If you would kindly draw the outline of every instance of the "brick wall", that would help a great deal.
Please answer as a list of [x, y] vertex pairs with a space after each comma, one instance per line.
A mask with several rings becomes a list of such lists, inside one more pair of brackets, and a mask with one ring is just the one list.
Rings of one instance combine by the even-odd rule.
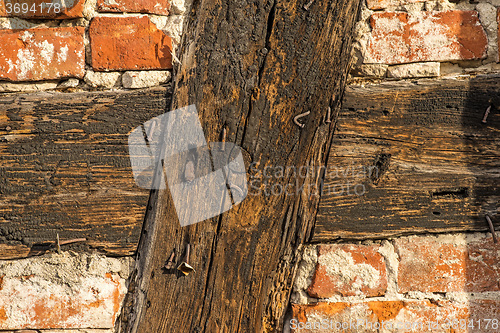
[[391, 80], [424, 77], [455, 76], [500, 71], [498, 61], [500, 40], [499, 36], [500, 4], [498, 0], [463, 1], [385, 0], [367, 0], [362, 3], [363, 7], [360, 20], [357, 26], [353, 68], [351, 72], [351, 83], [369, 80]]
[[[295, 282], [290, 316], [285, 324], [285, 331], [306, 332], [385, 332], [500, 332], [496, 322], [485, 319], [500, 319], [499, 249], [487, 234], [434, 235], [405, 237], [374, 242], [312, 245], [307, 247]], [[50, 11], [40, 0], [30, 0], [29, 12], [25, 14], [9, 13], [4, 1], [0, 2], [0, 92], [31, 91], [50, 89], [129, 89], [159, 85], [169, 80], [173, 60], [172, 53], [179, 41], [186, 4], [182, 1], [81, 0], [67, 1], [71, 6]], [[500, 25], [500, 1], [362, 0], [363, 9], [356, 30], [353, 65], [350, 77], [351, 85], [375, 81], [463, 75], [499, 71]], [[125, 292], [129, 261], [92, 255], [63, 253], [11, 262], [0, 262], [0, 330], [36, 329], [44, 333], [112, 332]], [[424, 325], [411, 328], [389, 327], [397, 324]], [[328, 329], [304, 327], [327, 323]], [[35, 267], [54, 267], [49, 270]]]
[[[285, 321], [284, 332], [304, 333], [311, 332], [500, 332], [500, 246], [494, 243], [490, 234], [483, 233], [465, 234], [454, 234], [413, 236], [375, 241], [311, 245], [306, 248], [296, 277], [289, 315]], [[423, 78], [427, 80], [440, 77], [463, 77], [500, 72], [500, 0], [463, 1], [387, 0], [363, 0], [353, 48], [353, 63], [348, 82], [353, 85], [377, 84], [383, 81], [412, 80]]]
[[344, 244], [324, 244], [307, 247], [296, 279], [292, 301], [293, 316], [285, 322], [285, 331], [303, 332], [500, 332], [500, 247], [494, 243], [490, 235], [476, 234], [452, 234], [404, 237], [376, 242]]
[[23, 91], [32, 91], [48, 89], [83, 89], [138, 88], [159, 85], [169, 80], [172, 66], [172, 50], [179, 41], [186, 3], [178, 0], [171, 1], [93, 0], [76, 0], [63, 2], [67, 7], [43, 0], [25, 0], [12, 3], [5, 1], [0, 2], [0, 92]]

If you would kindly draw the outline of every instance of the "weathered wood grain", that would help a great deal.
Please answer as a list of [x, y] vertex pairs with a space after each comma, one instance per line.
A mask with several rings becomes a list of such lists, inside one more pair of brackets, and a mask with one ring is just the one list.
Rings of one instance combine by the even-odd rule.
[[[177, 71], [172, 109], [196, 103], [208, 142], [219, 141], [223, 128], [227, 128], [227, 140], [243, 147], [250, 163], [256, 162], [255, 168], [261, 171], [267, 165], [286, 166], [324, 165], [335, 122], [323, 124], [329, 103], [336, 112], [336, 105], [342, 94], [350, 58], [350, 42], [359, 7], [359, 0], [316, 1], [306, 10], [305, 1], [249, 0], [201, 0], [194, 2], [184, 33], [180, 59], [182, 63]], [[183, 228], [179, 225], [168, 191], [154, 192], [138, 250], [138, 270], [131, 286], [129, 312], [122, 315], [122, 332], [281, 332], [302, 243], [309, 237], [318, 203], [307, 188], [298, 194], [265, 196], [263, 192], [248, 196], [242, 203], [218, 217]], [[178, 254], [176, 264], [182, 260], [187, 243], [191, 243], [191, 263], [197, 271], [187, 276], [163, 268], [173, 249]], [[293, 122], [294, 116], [311, 110], [310, 116], [300, 119], [306, 125], [302, 129]], [[298, 179], [298, 185], [317, 183], [317, 176]], [[276, 179], [276, 184], [284, 185], [294, 179]]]
[[67, 93], [49, 92], [30, 94], [7, 94], [0, 97], [0, 244], [0, 258], [25, 257], [37, 244], [55, 240], [58, 233], [61, 240], [73, 238], [87, 238], [85, 245], [100, 249], [108, 254], [121, 255], [130, 255], [136, 250], [149, 192], [136, 186], [131, 172], [126, 138], [130, 132], [145, 121], [164, 112], [169, 99], [167, 86], [139, 91], [90, 92]]
[[[320, 206], [312, 240], [316, 242], [332, 240], [338, 238], [374, 238], [413, 233], [488, 230], [484, 214], [490, 213], [495, 221], [500, 224], [500, 109], [500, 76], [482, 76], [470, 79], [455, 79], [403, 84], [399, 83], [372, 85], [364, 87], [352, 86], [347, 89], [330, 153]], [[492, 106], [486, 125], [481, 122], [486, 109]]]

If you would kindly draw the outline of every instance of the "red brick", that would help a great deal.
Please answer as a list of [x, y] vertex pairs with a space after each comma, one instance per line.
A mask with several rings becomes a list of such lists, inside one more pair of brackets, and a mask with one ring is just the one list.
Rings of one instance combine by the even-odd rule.
[[386, 7], [393, 6], [402, 5], [427, 1], [425, 0], [367, 0], [367, 4], [368, 8], [374, 10], [388, 8]]
[[52, 79], [56, 79], [66, 77], [74, 77], [81, 78], [84, 76], [85, 64], [85, 53], [83, 40], [84, 34], [84, 28], [80, 27], [65, 27], [63, 28], [43, 28], [23, 30], [0, 30], [0, 79], [16, 81], [31, 81]]
[[465, 290], [471, 292], [496, 291], [500, 291], [500, 246], [499, 246], [493, 242], [491, 237], [481, 237], [467, 243], [466, 272], [466, 279]]
[[91, 21], [89, 32], [91, 43], [92, 66], [95, 71], [118, 70], [170, 69], [172, 68], [172, 47], [171, 38], [160, 30], [146, 17], [96, 17]]
[[379, 248], [379, 245], [372, 246], [341, 244], [343, 245], [322, 245], [318, 246], [318, 263], [313, 278], [312, 282], [307, 291], [310, 296], [318, 298], [327, 298], [335, 295], [348, 296], [360, 295], [371, 296], [383, 296], [387, 288], [387, 275], [385, 263], [381, 254], [377, 252]]
[[457, 245], [450, 243], [445, 243], [440, 241], [435, 237], [410, 237], [397, 239], [395, 243], [395, 248], [400, 258], [398, 273], [398, 286], [399, 292], [404, 293], [411, 291], [432, 292], [451, 292], [464, 291], [466, 275], [466, 249], [464, 245]]
[[500, 256], [496, 244], [492, 242], [491, 237], [480, 237], [475, 240], [468, 239], [468, 243], [456, 241], [460, 244], [442, 241], [443, 238], [429, 237], [410, 237], [396, 240], [395, 248], [401, 258], [398, 271], [398, 284], [399, 292], [404, 293], [411, 291], [432, 292], [467, 292], [500, 291]]
[[146, 13], [164, 15], [168, 15], [169, 13], [170, 5], [169, 1], [165, 0], [98, 0], [97, 4], [99, 12], [119, 12], [142, 13]]
[[46, 280], [36, 275], [12, 277], [5, 280], [5, 286], [0, 293], [0, 330], [32, 328], [41, 329], [59, 328], [63, 329], [74, 328], [108, 328], [113, 327], [126, 291], [118, 276], [114, 276], [110, 273], [106, 273], [105, 276], [84, 276], [70, 288], [63, 282]]
[[476, 11], [462, 11], [458, 11], [408, 13], [404, 12], [390, 12], [376, 13], [371, 16], [370, 21], [372, 30], [365, 57], [365, 63], [377, 63], [394, 64], [429, 61], [441, 61], [478, 59], [486, 57], [487, 45], [487, 38], [484, 30], [481, 25]]
[[[80, 0], [66, 1], [67, 7], [56, 7], [53, 5], [49, 7], [48, 5], [52, 3], [51, 1], [43, 0], [13, 0], [8, 2], [4, 1], [0, 1], [0, 17], [18, 17], [32, 19], [63, 19], [83, 17], [83, 7], [85, 0]], [[20, 7], [24, 4], [28, 6], [26, 11], [23, 14], [23, 8], [19, 7], [19, 13], [15, 13], [17, 3]], [[11, 2], [12, 7], [6, 5]], [[45, 5], [41, 6], [43, 4], [47, 4]]]
[[[458, 327], [454, 330], [446, 327], [447, 319], [454, 320], [466, 320], [470, 315], [467, 303], [454, 303], [450, 301], [408, 300], [410, 301], [381, 301], [342, 303], [319, 303], [312, 305], [300, 305], [292, 304], [293, 319], [289, 324], [293, 332], [309, 333], [324, 332], [377, 332], [381, 331], [400, 332], [444, 332], [465, 333], [469, 330]], [[325, 323], [330, 330], [322, 330], [321, 326], [314, 328], [314, 322]], [[298, 322], [302, 323], [303, 327], [309, 323], [310, 329], [293, 329], [299, 326]], [[437, 329], [430, 323], [438, 323]], [[387, 330], [376, 329], [382, 327]], [[412, 330], [408, 325], [413, 325]], [[406, 323], [407, 329], [403, 328]], [[340, 328], [343, 323], [343, 329]]]

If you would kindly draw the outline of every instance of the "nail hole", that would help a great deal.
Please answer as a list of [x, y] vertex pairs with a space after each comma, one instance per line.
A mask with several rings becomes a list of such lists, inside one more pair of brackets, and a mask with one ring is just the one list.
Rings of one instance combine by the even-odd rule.
[[437, 216], [441, 215], [441, 212], [437, 211], [434, 211], [431, 213]]

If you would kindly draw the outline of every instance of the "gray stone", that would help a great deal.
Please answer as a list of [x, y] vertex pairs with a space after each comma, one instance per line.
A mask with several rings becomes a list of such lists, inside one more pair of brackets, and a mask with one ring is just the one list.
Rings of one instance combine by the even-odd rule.
[[406, 64], [391, 66], [388, 68], [387, 77], [400, 79], [407, 78], [430, 77], [436, 77], [440, 75], [440, 62], [425, 62], [423, 63], [416, 63]]
[[156, 86], [168, 82], [171, 78], [171, 71], [128, 71], [123, 74], [122, 79], [122, 83], [123, 87], [131, 89], [143, 88]]
[[95, 72], [91, 70], [88, 70], [85, 75], [84, 80], [89, 86], [96, 88], [109, 88], [116, 87], [120, 86], [120, 82], [121, 72]]

